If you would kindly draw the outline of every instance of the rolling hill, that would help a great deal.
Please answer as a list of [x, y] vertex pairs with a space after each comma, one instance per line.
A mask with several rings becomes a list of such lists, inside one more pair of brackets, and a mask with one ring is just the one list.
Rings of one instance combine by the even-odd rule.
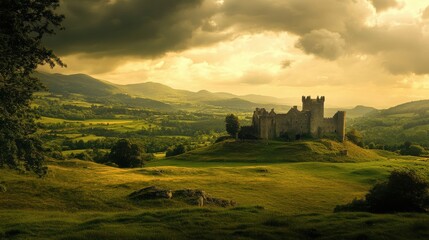
[[374, 111], [361, 118], [357, 118], [349, 122], [349, 127], [357, 129], [363, 133], [364, 141], [367, 143], [373, 142], [377, 144], [392, 146], [397, 146], [402, 144], [406, 141], [408, 141], [426, 146], [429, 146], [429, 122], [428, 118], [429, 114], [429, 100], [423, 100], [404, 103], [384, 110]]
[[[427, 174], [428, 162], [416, 159], [400, 160], [402, 159], [346, 163], [330, 162], [312, 162], [303, 155], [302, 147], [323, 154], [330, 154], [318, 143], [305, 142], [299, 146], [288, 145], [284, 148], [278, 144], [262, 144], [258, 149], [264, 152], [277, 151], [265, 157], [261, 152], [253, 158], [265, 158], [255, 162], [237, 161], [244, 157], [249, 158], [256, 151], [244, 144], [247, 154], [240, 156], [239, 146], [226, 143], [216, 145], [204, 154], [198, 153], [190, 160], [186, 161], [178, 157], [152, 161], [143, 168], [121, 169], [86, 161], [74, 160], [48, 160], [49, 172], [43, 179], [7, 169], [0, 169], [1, 183], [5, 190], [0, 192], [0, 239], [191, 239], [316, 239], [352, 239], [427, 239], [429, 218], [427, 214], [409, 213], [395, 214], [345, 213], [333, 213], [333, 207], [363, 196], [374, 183], [385, 179], [391, 170], [403, 166], [418, 166]], [[177, 190], [184, 189], [201, 189], [213, 196], [236, 201], [239, 205], [235, 207], [197, 206], [192, 203], [178, 203], [171, 199], [144, 199], [136, 201], [129, 198], [129, 194], [149, 186], [155, 186], [165, 189]], [[268, 157], [288, 158], [287, 153], [291, 153], [305, 161], [273, 162]], [[232, 158], [228, 161], [217, 161], [221, 152]]]
[[56, 94], [80, 94], [88, 96], [108, 96], [114, 94], [120, 93], [124, 93], [124, 91], [118, 87], [113, 84], [93, 78], [87, 75], [83, 74], [64, 75], [62, 74], [51, 74], [36, 72], [35, 76], [39, 78], [49, 91]]
[[[199, 149], [179, 156], [176, 158], [185, 161], [200, 161], [223, 162], [243, 162], [254, 163], [269, 162], [273, 163], [290, 162], [305, 162], [310, 161], [314, 162], [318, 161], [323, 162], [355, 162], [379, 160], [385, 159], [372, 151], [361, 148], [348, 141], [342, 144], [328, 139], [322, 139], [320, 140], [311, 140], [290, 142], [270, 141], [252, 141], [246, 142], [226, 141], [214, 144], [206, 148]], [[343, 154], [342, 151], [347, 151], [347, 154]]]
[[[114, 84], [93, 78], [87, 75], [81, 74], [65, 75], [59, 74], [35, 73], [49, 89], [52, 92], [56, 94], [68, 94], [73, 93], [93, 97], [107, 97], [113, 94], [127, 94], [135, 98], [140, 99], [153, 100], [153, 106], [158, 105], [165, 109], [172, 105], [179, 109], [187, 110], [194, 109], [207, 109], [207, 106], [213, 106], [217, 108], [223, 108], [227, 111], [238, 111], [251, 113], [256, 107], [263, 107], [267, 109], [275, 108], [276, 112], [287, 112], [290, 108], [290, 102], [297, 103], [297, 99], [281, 98], [252, 94], [241, 96], [223, 92], [211, 92], [206, 90], [202, 90], [195, 92], [185, 90], [175, 89], [159, 83], [150, 82], [122, 85]], [[354, 118], [363, 116], [376, 110], [375, 108], [363, 106], [357, 106], [351, 109], [337, 108], [325, 108], [325, 115], [329, 117], [339, 110], [346, 110], [348, 118]], [[424, 105], [424, 102], [420, 103], [415, 102], [414, 105]], [[402, 109], [407, 109], [408, 105], [399, 107]], [[390, 111], [399, 111], [397, 108]]]
[[[104, 81], [93, 78], [87, 75], [81, 74], [66, 75], [58, 74], [36, 73], [35, 76], [41, 79], [42, 83], [48, 87], [49, 91], [55, 94], [65, 95], [70, 94], [79, 94], [88, 97], [97, 97], [108, 98], [115, 94], [127, 94], [142, 102], [157, 101], [150, 104], [152, 106], [159, 106], [164, 109], [168, 108], [167, 105], [172, 104], [176, 105], [187, 104], [204, 107], [206, 105], [235, 110], [246, 111], [251, 112], [256, 107], [278, 108], [282, 110], [288, 110], [289, 106], [272, 103], [275, 102], [280, 102], [280, 100], [272, 97], [268, 97], [257, 95], [238, 96], [230, 93], [218, 92], [211, 92], [206, 90], [202, 90], [195, 92], [184, 90], [174, 89], [170, 87], [159, 83], [151, 82], [123, 85], [117, 85]], [[262, 102], [251, 102], [252, 99]], [[118, 97], [114, 97], [116, 100]], [[145, 101], [140, 99], [146, 99]]]
[[[159, 111], [175, 111], [175, 108], [170, 105], [160, 101], [146, 98], [132, 97], [127, 94], [125, 90], [113, 84], [93, 78], [87, 75], [81, 74], [66, 75], [58, 74], [34, 73], [48, 89], [52, 93], [62, 95], [67, 98], [67, 95], [73, 94], [74, 95], [78, 95], [86, 101], [90, 103], [97, 103], [115, 105], [117, 104], [129, 107], [136, 107], [148, 109], [153, 109]], [[76, 99], [76, 96], [72, 97]]]

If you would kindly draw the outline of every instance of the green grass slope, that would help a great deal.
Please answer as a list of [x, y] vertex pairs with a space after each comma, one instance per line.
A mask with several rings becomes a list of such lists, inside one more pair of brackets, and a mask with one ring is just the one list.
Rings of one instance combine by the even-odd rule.
[[[425, 239], [429, 233], [429, 216], [425, 214], [376, 215], [365, 213], [336, 214], [331, 212], [336, 205], [346, 203], [356, 197], [362, 197], [375, 182], [386, 178], [389, 171], [399, 167], [412, 167], [428, 173], [429, 162], [417, 158], [395, 159], [396, 155], [386, 155], [386, 159], [378, 161], [343, 163], [330, 162], [256, 163], [243, 162], [187, 161], [172, 159], [154, 160], [141, 169], [120, 169], [78, 160], [49, 161], [49, 174], [42, 178], [0, 168], [0, 183], [7, 187], [7, 192], [0, 192], [0, 239], [160, 239], [309, 239], [313, 238], [334, 239]], [[202, 189], [216, 197], [235, 200], [238, 204], [236, 208], [199, 207], [173, 204], [167, 200], [158, 200], [136, 203], [126, 197], [132, 192], [151, 185], [167, 189]], [[328, 151], [314, 142], [303, 142], [315, 151]]]
[[[379, 160], [384, 158], [375, 152], [370, 150], [361, 148], [350, 142], [341, 143], [326, 139], [320, 140], [310, 140], [289, 142], [275, 141], [225, 141], [181, 155], [175, 158], [179, 160], [194, 161], [223, 162], [250, 162], [259, 163], [294, 162], [353, 162]], [[347, 151], [347, 155], [340, 153], [345, 150]]]

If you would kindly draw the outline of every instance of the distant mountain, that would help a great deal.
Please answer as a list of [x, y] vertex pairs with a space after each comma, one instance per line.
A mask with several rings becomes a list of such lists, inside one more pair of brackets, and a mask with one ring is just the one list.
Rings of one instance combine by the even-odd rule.
[[175, 89], [159, 83], [151, 82], [139, 83], [135, 84], [119, 85], [100, 80], [84, 74], [65, 75], [61, 74], [35, 73], [35, 75], [40, 78], [50, 91], [56, 94], [68, 94], [73, 93], [91, 96], [107, 96], [111, 94], [124, 93], [138, 97], [151, 99], [164, 102], [179, 103], [195, 103], [200, 104], [201, 102], [210, 101], [227, 100], [225, 103], [219, 102], [218, 105], [230, 105], [234, 103], [240, 104], [235, 107], [241, 108], [245, 106], [255, 105], [236, 100], [239, 99], [254, 103], [258, 106], [269, 104], [283, 106], [287, 100], [269, 96], [265, 96], [252, 94], [240, 96], [224, 92], [212, 92], [205, 90], [201, 90], [197, 92]]
[[429, 111], [429, 100], [422, 100], [418, 101], [414, 101], [401, 104], [381, 111], [381, 114], [385, 115], [402, 114], [412, 113], [416, 114], [423, 113]]
[[121, 88], [126, 92], [131, 95], [148, 98], [154, 99], [162, 101], [174, 101], [183, 100], [189, 98], [194, 92], [183, 90], [178, 90], [162, 84], [153, 82], [145, 82], [147, 83], [142, 83], [123, 85], [116, 85]]
[[[58, 94], [65, 94], [74, 93], [94, 97], [105, 97], [114, 94], [128, 94], [137, 98], [150, 99], [158, 102], [150, 105], [155, 105], [162, 103], [168, 105], [173, 105], [180, 109], [195, 109], [195, 106], [204, 107], [208, 105], [222, 108], [242, 110], [251, 112], [254, 108], [259, 107], [268, 109], [275, 108], [275, 112], [286, 112], [290, 109], [289, 102], [295, 102], [295, 100], [288, 98], [281, 98], [252, 94], [241, 96], [223, 92], [212, 92], [205, 90], [201, 90], [197, 92], [176, 89], [159, 83], [150, 82], [122, 85], [118, 85], [93, 78], [87, 75], [81, 74], [66, 75], [58, 74], [35, 73], [50, 90], [52, 92]], [[377, 109], [363, 106], [357, 106], [352, 109], [325, 108], [325, 116], [329, 117], [339, 110], [343, 110], [347, 111], [346, 117], [353, 118], [363, 116]]]
[[50, 92], [61, 95], [75, 94], [79, 94], [86, 100], [91, 103], [106, 103], [116, 105], [118, 104], [130, 107], [135, 107], [151, 109], [159, 111], [174, 111], [175, 109], [170, 105], [160, 101], [145, 98], [133, 97], [128, 96], [125, 90], [113, 84], [93, 78], [87, 75], [81, 74], [66, 75], [58, 74], [36, 73], [34, 75], [40, 79], [43, 84], [47, 87]]
[[217, 100], [209, 101], [205, 101], [205, 103], [210, 105], [217, 106], [225, 108], [234, 109], [249, 109], [249, 111], [251, 111], [255, 108], [258, 107], [259, 104], [248, 101], [238, 98], [232, 98], [230, 99]]
[[83, 74], [64, 75], [60, 74], [52, 74], [42, 73], [38, 72], [38, 73], [33, 74], [41, 80], [43, 84], [47, 87], [50, 92], [57, 94], [69, 94], [73, 93], [91, 96], [107, 96], [113, 94], [119, 93], [123, 93], [123, 90], [114, 85], [110, 83], [99, 80]]
[[212, 92], [205, 90], [201, 90], [197, 92], [193, 92], [191, 91], [174, 89], [168, 86], [159, 83], [149, 82], [145, 83], [123, 85], [116, 85], [131, 95], [142, 97], [155, 99], [160, 101], [179, 102], [202, 102], [209, 101], [228, 100], [224, 103], [220, 102], [218, 104], [222, 105], [226, 104], [228, 106], [235, 101], [236, 103], [241, 104], [240, 107], [247, 105], [245, 103], [236, 101], [236, 99], [241, 99], [249, 102], [258, 103], [257, 105], [266, 104], [282, 105], [288, 102], [284, 99], [266, 96], [251, 94], [241, 96], [223, 92]]
[[325, 117], [331, 117], [338, 111], [346, 111], [346, 117], [349, 118], [353, 118], [362, 117], [368, 114], [377, 112], [380, 111], [375, 108], [366, 106], [359, 105], [355, 107], [350, 109], [340, 108], [326, 108], [325, 111]]

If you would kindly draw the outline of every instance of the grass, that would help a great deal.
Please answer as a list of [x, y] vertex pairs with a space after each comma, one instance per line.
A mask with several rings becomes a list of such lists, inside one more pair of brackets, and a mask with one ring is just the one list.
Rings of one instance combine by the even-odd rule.
[[102, 213], [84, 212], [73, 214], [58, 212], [25, 212], [7, 211], [2, 215], [10, 223], [0, 222], [0, 236], [24, 239], [30, 238], [35, 239], [178, 239], [313, 239], [317, 238], [328, 239], [426, 239], [429, 235], [429, 219], [427, 215], [420, 214], [394, 215], [377, 215], [362, 213], [325, 214], [275, 215], [271, 212], [258, 207], [240, 207], [232, 209], [201, 209], [197, 208], [114, 213]]
[[[247, 141], [243, 142], [237, 141], [226, 141], [215, 144], [208, 147], [199, 149], [190, 153], [177, 157], [178, 160], [191, 161], [236, 162], [250, 162], [254, 163], [261, 162], [268, 162], [272, 163], [279, 162], [312, 162], [316, 161], [329, 162], [352, 162], [380, 160], [384, 158], [373, 151], [363, 149], [349, 142], [341, 143], [335, 141], [323, 139], [325, 140], [310, 141], [312, 140], [291, 142], [273, 141]], [[344, 150], [348, 151], [346, 156], [340, 152]]]
[[[206, 156], [201, 149], [180, 157], [156, 159], [150, 162], [142, 169], [120, 169], [79, 160], [49, 161], [49, 174], [41, 178], [0, 168], [0, 181], [9, 191], [0, 194], [0, 238], [21, 239], [178, 239], [196, 238], [201, 239], [310, 239], [314, 238], [333, 239], [426, 239], [429, 235], [429, 214], [415, 214], [377, 215], [365, 213], [332, 213], [334, 206], [348, 202], [357, 197], [362, 197], [375, 182], [385, 179], [391, 170], [401, 167], [409, 167], [421, 170], [429, 177], [429, 161], [417, 158], [403, 158], [383, 151], [359, 150], [350, 145], [345, 147], [368, 157], [365, 161], [339, 160], [331, 153], [343, 148], [323, 141], [282, 144], [274, 141], [255, 151], [253, 143], [241, 143], [247, 152], [241, 155], [235, 152], [241, 148], [231, 143], [218, 144], [206, 149]], [[151, 185], [173, 190], [192, 188], [202, 189], [214, 197], [235, 200], [239, 205], [235, 208], [198, 207], [174, 204], [168, 200], [137, 203], [126, 198], [132, 192]], [[296, 149], [295, 156], [306, 161], [284, 161], [284, 154], [293, 153], [291, 149]], [[311, 149], [319, 162], [310, 161], [304, 153]], [[276, 161], [253, 161], [266, 155]], [[229, 161], [218, 161], [223, 153]], [[331, 163], [325, 159], [331, 155]]]

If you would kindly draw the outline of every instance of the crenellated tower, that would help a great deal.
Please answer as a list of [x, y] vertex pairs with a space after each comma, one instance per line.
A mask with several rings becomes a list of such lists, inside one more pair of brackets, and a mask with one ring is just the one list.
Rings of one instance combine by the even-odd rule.
[[323, 96], [313, 99], [309, 96], [302, 96], [302, 111], [299, 111], [297, 107], [295, 106], [286, 113], [276, 113], [273, 108], [270, 112], [263, 108], [257, 108], [254, 112], [252, 122], [256, 137], [263, 139], [268, 139], [285, 138], [290, 140], [293, 139], [297, 140], [304, 136], [310, 135], [314, 138], [319, 138], [336, 136], [340, 142], [344, 141], [345, 131], [346, 112], [342, 111], [338, 111], [333, 117], [327, 118], [324, 117], [324, 107], [325, 97]]
[[310, 96], [304, 97], [306, 96], [302, 96], [303, 107], [302, 111], [309, 111], [311, 115], [310, 116], [310, 132], [312, 136], [318, 137], [322, 134], [322, 130], [324, 118], [324, 107], [325, 97], [323, 96], [319, 97], [318, 95], [316, 99], [312, 99]]

